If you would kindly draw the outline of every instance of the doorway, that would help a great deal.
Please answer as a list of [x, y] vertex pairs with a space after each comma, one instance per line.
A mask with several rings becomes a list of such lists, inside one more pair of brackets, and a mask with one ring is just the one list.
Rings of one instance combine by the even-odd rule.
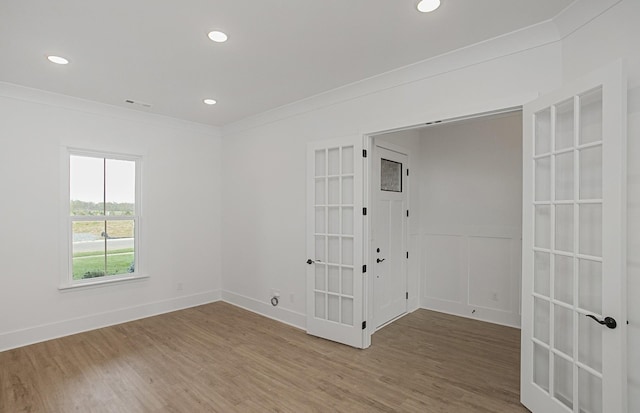
[[[377, 135], [371, 138], [369, 202], [371, 207], [369, 263], [373, 270], [371, 276], [369, 318], [375, 322], [372, 326], [376, 329], [417, 308], [425, 308], [450, 314], [515, 327], [520, 327], [520, 315], [522, 196], [522, 118], [520, 107], [506, 111], [435, 123]], [[389, 207], [378, 198], [389, 194], [380, 189], [382, 162], [390, 147], [392, 153], [407, 153], [407, 171], [403, 171], [405, 205], [397, 215], [404, 219], [395, 224], [395, 231], [404, 234], [403, 241], [387, 240]], [[389, 277], [390, 265], [386, 265], [386, 252], [394, 246], [402, 251], [402, 265], [395, 272], [404, 271], [405, 276]], [[393, 296], [402, 295], [404, 308], [396, 304], [396, 313], [389, 317], [379, 317], [391, 306], [387, 295], [381, 293], [382, 287]]]

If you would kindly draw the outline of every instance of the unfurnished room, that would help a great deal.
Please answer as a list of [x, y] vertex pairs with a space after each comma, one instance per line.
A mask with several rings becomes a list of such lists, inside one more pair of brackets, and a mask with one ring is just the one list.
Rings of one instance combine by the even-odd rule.
[[503, 0], [151, 1], [1, 0], [0, 5], [0, 269], [0, 413], [137, 412], [429, 412], [640, 413], [640, 201], [640, 25], [640, 0]]

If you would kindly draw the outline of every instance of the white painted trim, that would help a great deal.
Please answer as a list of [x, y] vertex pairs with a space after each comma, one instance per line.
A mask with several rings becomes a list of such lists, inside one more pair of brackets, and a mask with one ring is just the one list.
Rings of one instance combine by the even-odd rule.
[[212, 138], [221, 138], [221, 129], [215, 126], [207, 125], [132, 109], [69, 96], [0, 81], [0, 97], [10, 99], [20, 100], [52, 107], [105, 117], [110, 117], [123, 120], [152, 124], [158, 127], [169, 128], [178, 131], [188, 130], [189, 132]]
[[419, 308], [431, 311], [439, 312], [445, 314], [452, 315], [465, 318], [488, 323], [495, 324], [518, 329], [521, 329], [520, 325], [510, 323], [508, 320], [497, 320], [493, 318], [487, 319], [481, 316], [472, 317], [467, 314], [455, 312], [450, 310], [446, 308], [439, 308], [436, 306], [432, 307], [424, 305]]
[[266, 298], [264, 302], [249, 297], [224, 290], [222, 293], [222, 301], [226, 302], [233, 305], [263, 316], [283, 323], [302, 330], [306, 330], [306, 314], [300, 313], [280, 306], [276, 307], [272, 306]]
[[221, 300], [221, 290], [212, 290], [187, 296], [182, 296], [119, 309], [50, 323], [0, 334], [0, 352], [40, 342], [75, 334], [123, 323], [161, 314], [215, 302]]

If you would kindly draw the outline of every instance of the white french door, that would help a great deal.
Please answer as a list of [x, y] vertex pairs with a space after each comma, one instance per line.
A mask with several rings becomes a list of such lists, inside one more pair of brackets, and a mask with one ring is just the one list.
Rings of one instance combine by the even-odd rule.
[[626, 413], [626, 235], [625, 230], [626, 208], [626, 81], [621, 64], [617, 63], [578, 80], [547, 96], [542, 97], [524, 107], [523, 254], [521, 392], [522, 403], [534, 413]]
[[308, 145], [307, 157], [307, 331], [310, 334], [359, 348], [363, 347], [363, 185], [362, 137], [354, 137], [336, 140], [313, 142]]
[[407, 242], [406, 238], [407, 198], [407, 177], [408, 155], [381, 146], [376, 144], [374, 151], [372, 181], [375, 206], [372, 210], [372, 244], [374, 249], [371, 256], [375, 258], [372, 262], [373, 298], [373, 315], [374, 327], [378, 328], [407, 312], [408, 291], [407, 286]]

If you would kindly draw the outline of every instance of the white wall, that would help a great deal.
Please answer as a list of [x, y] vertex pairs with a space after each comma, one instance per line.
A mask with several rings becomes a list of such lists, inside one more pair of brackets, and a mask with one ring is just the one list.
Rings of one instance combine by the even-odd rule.
[[[307, 254], [305, 250], [305, 163], [307, 141], [354, 136], [437, 120], [519, 105], [536, 96], [538, 92], [556, 88], [561, 77], [560, 44], [549, 44], [518, 53], [508, 48], [504, 57], [495, 57], [496, 51], [479, 56], [471, 49], [459, 55], [445, 57], [446, 65], [440, 60], [425, 62], [421, 70], [411, 67], [372, 80], [369, 87], [367, 82], [312, 99], [226, 127], [223, 131], [223, 171], [227, 171], [223, 184], [223, 299], [301, 327], [305, 326], [305, 278]], [[280, 305], [274, 309], [268, 303], [271, 288], [280, 290], [282, 298]]]
[[[34, 342], [219, 299], [221, 286], [220, 225], [220, 137], [217, 129], [0, 83], [0, 271], [2, 282], [0, 289], [0, 351]], [[143, 245], [149, 278], [125, 283], [71, 291], [58, 291], [61, 255], [59, 251], [62, 235], [59, 231], [61, 218], [60, 201], [60, 148], [67, 145], [82, 148], [143, 155], [142, 196], [142, 213]]]
[[422, 131], [419, 161], [420, 169], [420, 211], [422, 227], [422, 307], [467, 317], [520, 327], [521, 242], [522, 214], [522, 117], [520, 112], [510, 114], [477, 119], [427, 128]]
[[640, 290], [640, 260], [637, 255], [640, 250], [640, 142], [638, 138], [640, 134], [640, 53], [638, 53], [638, 39], [640, 39], [640, 0], [624, 0], [584, 27], [566, 38], [563, 42], [563, 76], [566, 81], [586, 73], [615, 60], [622, 58], [626, 61], [628, 73], [628, 178], [628, 264], [627, 268], [628, 314], [629, 323], [628, 334], [629, 412], [640, 412], [640, 301], [637, 297]]

